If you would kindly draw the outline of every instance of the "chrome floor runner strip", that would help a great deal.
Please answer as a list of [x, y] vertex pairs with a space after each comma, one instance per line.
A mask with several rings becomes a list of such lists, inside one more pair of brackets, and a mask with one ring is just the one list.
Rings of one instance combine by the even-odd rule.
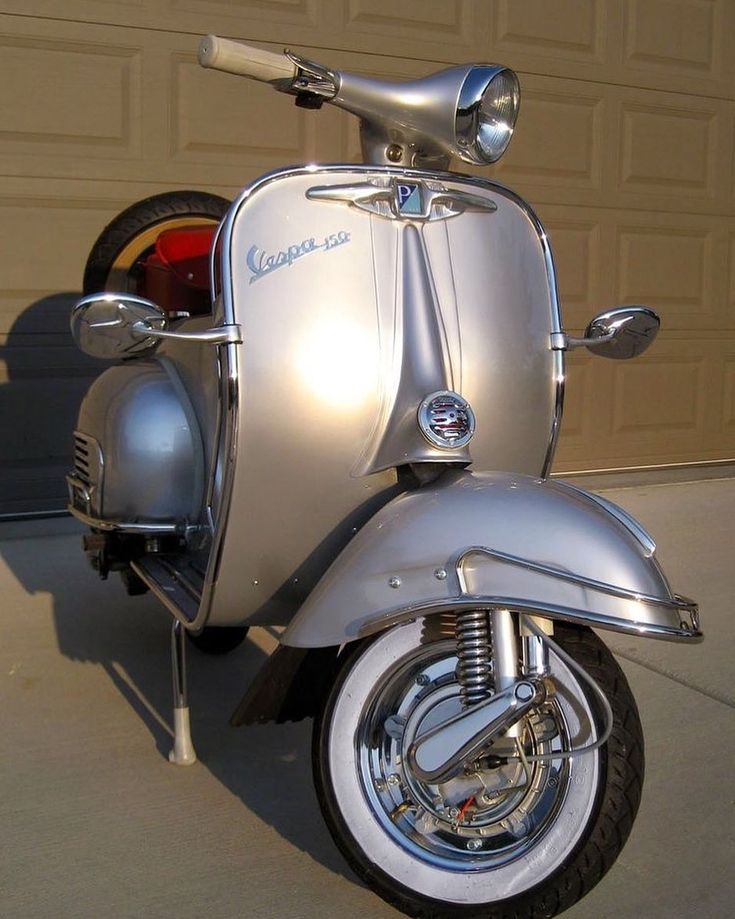
[[187, 623], [193, 622], [199, 610], [202, 582], [201, 574], [182, 556], [151, 556], [132, 561], [131, 567], [161, 602], [179, 619]]

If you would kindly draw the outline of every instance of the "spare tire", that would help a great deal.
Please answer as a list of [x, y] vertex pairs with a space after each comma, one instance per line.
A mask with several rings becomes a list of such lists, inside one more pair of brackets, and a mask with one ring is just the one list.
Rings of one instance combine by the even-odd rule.
[[84, 272], [83, 291], [88, 294], [106, 290], [124, 291], [130, 293], [139, 293], [139, 285], [142, 279], [144, 261], [153, 252], [157, 237], [164, 231], [188, 226], [215, 225], [221, 222], [231, 203], [218, 195], [195, 191], [172, 191], [155, 195], [135, 203], [122, 212], [103, 230], [90, 252]]

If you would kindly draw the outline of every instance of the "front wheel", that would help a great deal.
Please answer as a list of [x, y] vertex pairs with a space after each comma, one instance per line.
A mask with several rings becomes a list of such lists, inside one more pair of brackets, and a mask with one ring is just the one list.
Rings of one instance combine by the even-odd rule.
[[409, 767], [408, 747], [423, 731], [461, 711], [455, 641], [448, 639], [431, 640], [425, 624], [419, 621], [392, 629], [348, 654], [315, 729], [314, 768], [319, 802], [334, 839], [355, 872], [384, 899], [408, 915], [433, 919], [444, 917], [498, 919], [554, 916], [580, 899], [600, 880], [617, 856], [629, 834], [640, 800], [643, 775], [643, 738], [636, 705], [623, 674], [604, 644], [590, 630], [557, 625], [555, 640], [601, 687], [613, 707], [614, 727], [607, 743], [602, 748], [567, 757], [565, 752], [592, 744], [602, 731], [597, 699], [581, 678], [555, 654], [550, 655], [555, 691], [516, 728], [517, 738], [502, 738], [467, 765], [463, 773], [435, 786], [421, 781]]

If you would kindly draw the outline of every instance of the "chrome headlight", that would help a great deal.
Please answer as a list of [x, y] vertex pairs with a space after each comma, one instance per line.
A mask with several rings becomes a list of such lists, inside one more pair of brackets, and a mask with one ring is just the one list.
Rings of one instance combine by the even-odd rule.
[[464, 161], [480, 165], [495, 163], [504, 153], [512, 136], [520, 104], [520, 90], [518, 78], [512, 70], [498, 66], [476, 66], [469, 71], [460, 89], [455, 120], [456, 153]]

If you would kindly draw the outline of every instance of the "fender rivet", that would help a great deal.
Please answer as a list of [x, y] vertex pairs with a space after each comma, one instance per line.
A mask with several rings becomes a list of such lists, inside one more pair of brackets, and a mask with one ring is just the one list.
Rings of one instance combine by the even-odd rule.
[[396, 589], [400, 587], [402, 582], [399, 577], [393, 576], [388, 581], [388, 585], [392, 588]]
[[447, 571], [443, 568], [438, 568], [434, 571], [434, 575], [436, 579], [441, 581], [447, 579]]

